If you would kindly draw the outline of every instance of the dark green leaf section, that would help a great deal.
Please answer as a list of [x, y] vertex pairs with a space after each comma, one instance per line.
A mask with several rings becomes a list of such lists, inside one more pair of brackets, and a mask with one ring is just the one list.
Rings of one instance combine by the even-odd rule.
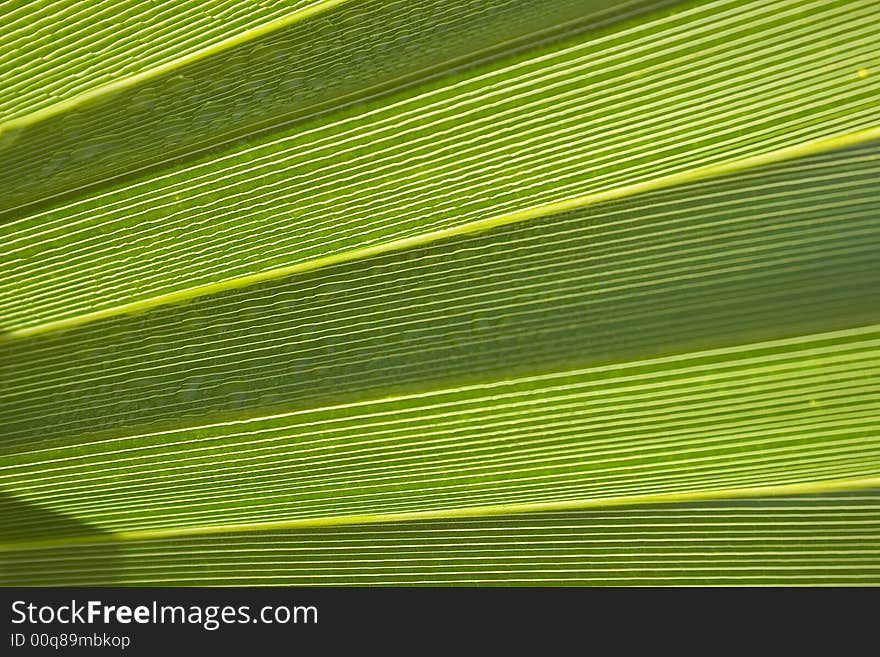
[[0, 551], [0, 585], [489, 585], [880, 585], [880, 493], [874, 489], [863, 492], [632, 506], [570, 512], [534, 513], [480, 519], [404, 522], [314, 529], [226, 534], [171, 540], [141, 540]]
[[[352, 0], [291, 4], [291, 10], [302, 8], [253, 35], [243, 34], [211, 52], [198, 53], [156, 71], [122, 81], [106, 90], [0, 126], [0, 211], [31, 203], [237, 136], [355, 100], [411, 78], [422, 78], [492, 49], [511, 47], [511, 42], [579, 20], [589, 25], [591, 17], [616, 6], [608, 0], [558, 0], [548, 3], [472, 0]], [[259, 9], [271, 18], [278, 8], [271, 7]], [[618, 6], [616, 12], [626, 15], [635, 9]]]
[[6, 450], [41, 444], [91, 431], [130, 431], [164, 422], [179, 426], [213, 417], [251, 417], [270, 408], [292, 409], [484, 381], [496, 378], [630, 360], [867, 325], [879, 321], [880, 239], [877, 143], [870, 144], [549, 217], [205, 297], [187, 303], [0, 344], [0, 413]]

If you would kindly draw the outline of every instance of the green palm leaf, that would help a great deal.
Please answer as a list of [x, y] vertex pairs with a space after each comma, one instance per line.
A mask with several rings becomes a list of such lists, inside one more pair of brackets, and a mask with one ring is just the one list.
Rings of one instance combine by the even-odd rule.
[[[323, 2], [194, 4], [104, 2], [108, 24], [87, 22], [78, 1], [12, 7], [0, 44], [37, 44], [0, 60], [0, 74], [11, 80], [0, 95], [0, 491], [2, 584], [831, 584], [878, 583], [880, 284], [880, 111], [877, 79], [880, 12], [874, 2], [719, 1], [625, 5], [569, 0], [550, 2]], [[63, 16], [56, 58], [43, 59], [49, 15]], [[119, 25], [112, 40], [98, 28]]]

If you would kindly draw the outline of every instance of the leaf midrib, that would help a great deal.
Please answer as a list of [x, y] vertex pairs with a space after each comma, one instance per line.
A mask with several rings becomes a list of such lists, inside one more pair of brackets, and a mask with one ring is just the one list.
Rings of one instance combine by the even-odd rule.
[[498, 215], [439, 230], [431, 231], [299, 262], [286, 266], [212, 283], [195, 286], [100, 310], [10, 331], [0, 336], [0, 344], [7, 341], [75, 327], [124, 314], [144, 312], [160, 306], [188, 301], [201, 297], [250, 286], [262, 282], [426, 245], [455, 237], [483, 232], [509, 224], [546, 219], [555, 215], [610, 201], [622, 199], [759, 167], [866, 143], [880, 138], [880, 126], [837, 135], [798, 144], [756, 155], [702, 166], [651, 179]]
[[769, 497], [802, 494], [813, 494], [863, 490], [880, 487], [880, 477], [844, 479], [764, 486], [692, 491], [559, 501], [477, 506], [447, 509], [368, 515], [337, 516], [251, 523], [238, 523], [115, 532], [50, 539], [15, 541], [0, 544], [0, 552], [15, 550], [151, 540], [160, 540], [220, 534], [372, 524], [383, 524], [416, 521], [498, 516], [526, 513], [578, 510], [648, 504]]

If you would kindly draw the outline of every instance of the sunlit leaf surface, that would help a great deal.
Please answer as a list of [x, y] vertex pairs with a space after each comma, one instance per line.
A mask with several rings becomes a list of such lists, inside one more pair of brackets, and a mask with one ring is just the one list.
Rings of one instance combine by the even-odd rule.
[[359, 0], [154, 2], [7, 2], [0, 30], [0, 584], [564, 584], [880, 584], [880, 186], [880, 7], [874, 1], [726, 0], [687, 2]]

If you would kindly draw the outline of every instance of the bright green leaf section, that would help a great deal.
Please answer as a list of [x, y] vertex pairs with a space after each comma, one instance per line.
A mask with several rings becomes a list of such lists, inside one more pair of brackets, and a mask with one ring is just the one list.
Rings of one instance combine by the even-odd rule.
[[243, 2], [239, 0], [200, 0], [196, 3], [171, 0], [3, 0], [0, 21], [0, 76], [4, 81], [0, 91], [0, 121], [23, 116], [128, 76], [137, 75], [212, 45], [239, 33], [317, 2], [313, 0], [263, 0], [259, 2]]
[[[121, 37], [111, 28], [102, 38], [93, 25], [66, 23], [76, 44], [72, 61], [56, 61], [66, 53], [62, 48], [44, 63], [39, 53], [56, 48], [55, 33], [23, 30], [15, 44], [27, 44], [27, 54], [7, 61], [13, 85], [0, 98], [14, 97], [22, 108], [39, 101], [17, 93], [22, 85], [48, 94], [73, 87], [83, 92], [100, 77], [119, 77], [111, 84], [0, 125], [0, 210], [10, 209], [97, 182], [225, 140], [338, 106], [416, 78], [422, 79], [498, 49], [516, 49], [513, 42], [528, 37], [541, 40], [547, 30], [568, 30], [610, 20], [607, 13], [630, 15], [635, 9], [609, 0], [556, 0], [550, 4], [512, 0], [337, 0], [259, 3], [231, 1], [169, 3], [103, 3], [123, 12], [110, 20], [122, 20]], [[87, 2], [62, 2], [77, 16], [89, 21], [93, 11]], [[207, 14], [212, 27], [203, 38], [204, 21], [190, 21], [193, 14]], [[104, 57], [102, 47], [107, 43], [125, 58]], [[127, 48], [138, 36], [145, 39], [139, 47]], [[130, 12], [136, 27], [125, 21]]]
[[0, 415], [5, 450], [74, 439], [83, 432], [128, 430], [160, 423], [183, 426], [214, 417], [251, 417], [278, 409], [282, 411], [607, 363], [612, 363], [880, 323], [877, 289], [880, 284], [880, 225], [877, 220], [880, 141], [525, 222], [199, 298], [183, 305], [165, 305], [139, 315], [119, 316], [73, 328], [0, 343]]
[[[599, 192], [620, 189], [711, 164], [724, 163], [878, 125], [878, 76], [857, 74], [877, 58], [880, 8], [872, 1], [825, 2], [720, 0], [700, 3], [506, 57], [431, 84], [328, 115], [145, 178], [7, 222], [0, 230], [5, 252], [0, 269], [0, 326], [11, 332], [81, 318], [137, 302], [289, 266]], [[3, 166], [16, 181], [37, 180], [18, 173], [24, 166]], [[61, 163], [62, 171], [77, 173], [84, 167]], [[170, 87], [165, 97], [178, 97]]]
[[0, 584], [85, 585], [479, 585], [880, 585], [880, 494], [875, 490], [860, 492], [617, 507], [572, 512], [536, 513], [484, 519], [463, 519], [224, 534], [168, 540], [138, 540], [0, 551]]

